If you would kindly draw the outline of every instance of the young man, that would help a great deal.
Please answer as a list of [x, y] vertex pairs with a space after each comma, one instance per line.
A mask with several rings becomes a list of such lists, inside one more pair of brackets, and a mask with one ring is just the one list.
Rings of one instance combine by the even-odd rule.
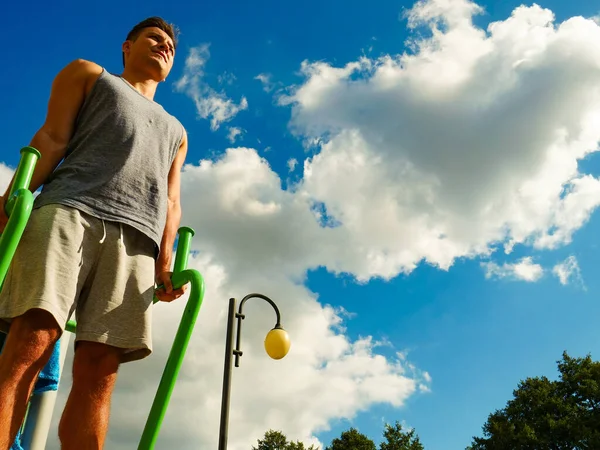
[[[166, 79], [173, 65], [176, 43], [174, 28], [160, 18], [152, 17], [133, 27], [122, 46], [124, 69], [121, 76], [110, 74], [99, 65], [81, 59], [70, 63], [56, 77], [52, 86], [46, 121], [29, 144], [42, 152], [29, 188], [34, 191], [43, 185], [0, 294], [0, 328], [9, 332], [0, 360], [0, 450], [7, 450], [12, 444], [23, 420], [28, 400], [38, 374], [47, 362], [73, 311], [78, 322], [73, 367], [73, 385], [59, 425], [59, 435], [63, 450], [93, 450], [102, 448], [108, 427], [110, 402], [119, 364], [143, 358], [151, 353], [151, 309], [156, 283], [166, 285], [156, 294], [161, 301], [172, 301], [184, 294], [184, 289], [173, 290], [170, 279], [172, 250], [181, 215], [180, 196], [180, 173], [187, 151], [187, 137], [182, 125], [153, 100], [158, 84]], [[8, 220], [4, 210], [7, 192], [0, 200], [0, 233]]]

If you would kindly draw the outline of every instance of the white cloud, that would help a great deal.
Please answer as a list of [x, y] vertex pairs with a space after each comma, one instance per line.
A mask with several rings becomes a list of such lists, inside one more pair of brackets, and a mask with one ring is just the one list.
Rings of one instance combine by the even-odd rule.
[[562, 262], [554, 266], [553, 271], [554, 275], [558, 277], [559, 280], [562, 285], [566, 285], [572, 282], [575, 282], [580, 285], [584, 286], [580, 268], [577, 260], [575, 256], [571, 255]]
[[11, 180], [14, 173], [14, 169], [10, 168], [5, 163], [0, 162], [0, 195], [4, 195], [5, 192]]
[[317, 155], [304, 161], [304, 179], [299, 189], [307, 196], [326, 205], [328, 213], [340, 222], [355, 251], [338, 258], [327, 267], [356, 274], [363, 280], [373, 276], [392, 277], [401, 271], [410, 272], [421, 260], [448, 269], [456, 258], [488, 255], [502, 244], [509, 251], [516, 243], [550, 249], [569, 243], [574, 231], [583, 226], [600, 202], [600, 182], [597, 177], [578, 171], [578, 161], [598, 150], [600, 123], [600, 26], [578, 16], [556, 24], [552, 12], [537, 6], [516, 8], [508, 19], [491, 23], [486, 32], [472, 24], [472, 15], [481, 9], [468, 0], [431, 0], [418, 3], [408, 14], [410, 26], [430, 27], [430, 37], [411, 39], [414, 52], [372, 59], [364, 57], [337, 68], [325, 62], [303, 62], [301, 69], [306, 79], [287, 96], [280, 96], [280, 103], [292, 107], [291, 129], [305, 141], [318, 140]]
[[244, 131], [246, 131], [239, 127], [229, 127], [228, 129], [228, 133], [227, 138], [231, 144], [235, 143], [236, 139], [241, 136], [244, 132]]
[[233, 74], [228, 72], [224, 72], [224, 73], [220, 75], [217, 77], [218, 81], [220, 84], [224, 84], [231, 85], [238, 78]]
[[596, 24], [600, 25], [600, 14], [597, 15], [591, 18]]
[[540, 264], [534, 264], [531, 257], [526, 257], [515, 263], [506, 263], [501, 266], [492, 262], [482, 263], [482, 265], [486, 270], [486, 278], [505, 278], [521, 280], [531, 282], [538, 281], [543, 275], [544, 271]]
[[295, 169], [298, 163], [297, 159], [295, 158], [290, 158], [287, 162], [288, 168], [290, 172], [293, 172]]
[[[229, 149], [217, 159], [189, 163], [182, 174], [183, 223], [196, 229], [193, 248], [199, 253], [189, 263], [203, 273], [208, 284], [205, 301], [156, 448], [215, 448], [218, 432], [227, 298], [258, 290], [276, 300], [293, 341], [290, 355], [282, 361], [269, 361], [261, 347], [265, 334], [273, 325], [273, 312], [262, 302], [248, 303], [243, 331], [243, 358], [233, 377], [230, 436], [230, 450], [246, 449], [269, 428], [283, 429], [289, 437], [309, 443], [336, 418], [351, 418], [378, 402], [400, 407], [410, 395], [429, 390], [430, 376], [417, 370], [402, 352], [387, 358], [374, 352], [381, 344], [370, 337], [353, 341], [344, 335], [345, 310], [328, 307], [302, 284], [310, 268], [323, 267], [332, 272], [349, 272], [361, 281], [409, 272], [423, 261], [448, 269], [456, 257], [488, 255], [499, 245], [530, 244], [543, 249], [565, 244], [599, 204], [599, 180], [578, 171], [577, 161], [597, 149], [600, 134], [600, 29], [592, 21], [576, 18], [554, 25], [552, 13], [536, 6], [517, 8], [509, 19], [491, 25], [488, 32], [473, 27], [470, 16], [479, 8], [464, 0], [419, 2], [410, 14], [410, 24], [430, 26], [432, 37], [411, 42], [416, 52], [395, 57], [363, 58], [342, 67], [306, 62], [302, 66], [306, 80], [281, 103], [292, 105], [292, 128], [304, 141], [316, 143], [318, 153], [303, 162], [303, 180], [291, 190], [282, 190], [281, 178], [253, 148]], [[114, 401], [108, 449], [134, 449], [185, 301], [156, 306], [154, 333], [155, 354], [146, 360], [122, 367]], [[191, 51], [183, 78], [176, 84], [198, 103], [207, 94], [201, 80], [209, 50]], [[491, 267], [493, 273], [511, 270], [511, 276], [532, 280], [540, 276], [541, 267], [527, 258], [512, 265]], [[218, 126], [228, 114], [207, 114]], [[60, 395], [59, 410], [69, 383], [68, 372]], [[54, 437], [50, 449], [59, 448]]]
[[204, 82], [204, 67], [210, 56], [209, 48], [209, 44], [204, 44], [197, 47], [191, 48], [185, 63], [185, 67], [183, 76], [175, 82], [174, 86], [177, 91], [186, 93], [195, 103], [198, 114], [203, 119], [210, 119], [211, 129], [214, 131], [218, 129], [223, 122], [231, 121], [239, 112], [248, 108], [248, 103], [246, 98], [242, 97], [239, 103], [236, 103], [232, 100], [223, 92], [218, 92]]
[[263, 89], [266, 93], [271, 92], [274, 88], [274, 84], [271, 80], [272, 75], [267, 73], [262, 73], [258, 75], [253, 79], [260, 81], [263, 85]]

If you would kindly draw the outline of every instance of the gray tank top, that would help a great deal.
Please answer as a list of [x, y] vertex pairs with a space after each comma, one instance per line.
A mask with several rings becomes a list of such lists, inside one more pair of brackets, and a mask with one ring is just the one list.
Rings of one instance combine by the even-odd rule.
[[145, 97], [121, 77], [103, 70], [84, 102], [77, 117], [74, 133], [67, 147], [65, 158], [46, 181], [40, 194], [35, 199], [34, 208], [54, 203], [73, 207], [100, 219], [114, 221], [132, 226], [153, 240], [157, 257], [166, 220], [168, 192], [168, 174], [183, 137], [184, 129], [180, 122], [168, 113], [157, 103]]

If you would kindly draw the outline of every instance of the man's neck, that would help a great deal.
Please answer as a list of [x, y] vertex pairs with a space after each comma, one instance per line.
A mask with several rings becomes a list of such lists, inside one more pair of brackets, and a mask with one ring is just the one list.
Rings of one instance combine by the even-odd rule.
[[153, 100], [155, 95], [158, 84], [155, 80], [150, 79], [145, 75], [133, 73], [125, 69], [121, 75], [121, 77], [134, 87], [136, 90], [149, 99]]

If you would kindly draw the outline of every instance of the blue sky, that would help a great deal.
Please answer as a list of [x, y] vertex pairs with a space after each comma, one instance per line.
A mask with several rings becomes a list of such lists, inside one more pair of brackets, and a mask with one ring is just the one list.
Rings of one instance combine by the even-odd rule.
[[[43, 120], [51, 80], [63, 65], [76, 58], [90, 59], [119, 74], [121, 69], [120, 45], [130, 26], [149, 15], [160, 15], [177, 24], [182, 32], [172, 76], [159, 89], [156, 100], [183, 123], [188, 131], [190, 146], [187, 163], [198, 166], [200, 160], [218, 161], [229, 147], [253, 148], [279, 177], [282, 190], [292, 189], [303, 179], [302, 162], [322, 151], [318, 145], [305, 149], [303, 140], [309, 133], [293, 133], [291, 123], [293, 106], [277, 105], [277, 96], [307, 81], [300, 71], [302, 61], [320, 61], [339, 68], [365, 55], [371, 58], [404, 53], [409, 32], [402, 12], [413, 7], [413, 2], [380, 0], [370, 1], [309, 1], [293, 3], [272, 1], [212, 3], [183, 2], [103, 3], [11, 3], [4, 12], [5, 63], [0, 78], [3, 88], [0, 131], [4, 138], [1, 161], [14, 168], [20, 147], [26, 145]], [[380, 274], [358, 282], [362, 269], [340, 262], [341, 275], [334, 264], [306, 264], [304, 288], [318, 297], [318, 303], [348, 310], [343, 333], [350, 342], [368, 336], [385, 343], [374, 351], [393, 361], [403, 351], [412, 365], [431, 376], [428, 392], [415, 392], [399, 407], [377, 401], [367, 402], [366, 410], [358, 407], [346, 414], [326, 416], [330, 430], [318, 425], [311, 431], [324, 444], [352, 425], [379, 442], [384, 421], [398, 420], [415, 427], [426, 449], [436, 450], [465, 448], [473, 435], [479, 435], [488, 414], [504, 405], [521, 378], [542, 375], [554, 377], [563, 349], [576, 356], [600, 355], [600, 332], [596, 323], [600, 312], [598, 277], [598, 214], [593, 207], [589, 220], [574, 229], [571, 242], [562, 242], [554, 248], [536, 248], [529, 242], [517, 244], [511, 254], [503, 253], [500, 242], [491, 256], [458, 257], [447, 271], [417, 258], [417, 267], [409, 273]], [[249, 106], [213, 131], [209, 120], [200, 118], [193, 101], [173, 84], [185, 73], [185, 60], [191, 49], [210, 43], [204, 67], [203, 85], [222, 93], [238, 105], [244, 96]], [[536, 282], [507, 277], [486, 277], [485, 262], [513, 264], [529, 256], [546, 271]], [[600, 12], [591, 2], [546, 0], [539, 5], [552, 11], [558, 24], [574, 16], [592, 17]], [[491, 22], [506, 20], [521, 2], [505, 1], [479, 2], [486, 12], [474, 18], [474, 25], [485, 28]], [[582, 281], [572, 280], [563, 286], [551, 269], [571, 256], [576, 257]], [[600, 163], [597, 153], [578, 160], [579, 173], [599, 177]], [[227, 138], [229, 126], [245, 130], [233, 145]], [[268, 93], [256, 76], [269, 73], [274, 88]], [[300, 129], [310, 120], [306, 109], [297, 108]], [[198, 227], [196, 240], [211, 239], [210, 232]], [[195, 224], [192, 203], [183, 219]], [[290, 172], [287, 164], [292, 157], [298, 161], [298, 169]], [[199, 323], [212, 320], [204, 314]], [[219, 257], [217, 243], [211, 249]]]

